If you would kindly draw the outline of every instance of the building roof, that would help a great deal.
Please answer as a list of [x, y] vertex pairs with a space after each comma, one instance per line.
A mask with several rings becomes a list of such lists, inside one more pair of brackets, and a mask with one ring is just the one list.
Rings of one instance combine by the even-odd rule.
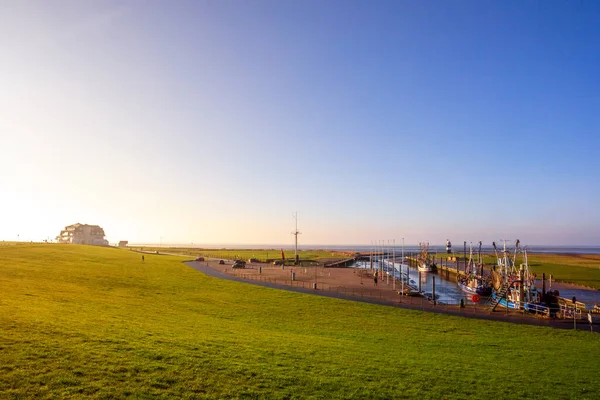
[[98, 225], [93, 225], [77, 223], [65, 227], [66, 230], [71, 229], [76, 229], [80, 227], [85, 227], [98, 228], [103, 229]]

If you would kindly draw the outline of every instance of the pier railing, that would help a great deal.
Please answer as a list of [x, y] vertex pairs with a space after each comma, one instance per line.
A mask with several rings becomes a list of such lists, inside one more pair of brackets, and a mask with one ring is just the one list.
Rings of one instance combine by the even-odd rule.
[[[330, 277], [333, 269], [321, 267], [299, 267], [291, 268], [279, 266], [250, 266], [249, 268], [241, 269], [225, 268], [224, 273], [249, 281], [256, 281], [337, 294], [349, 299], [365, 299], [392, 304], [412, 306], [424, 309], [448, 310], [453, 312], [489, 314], [489, 304], [485, 301], [485, 297], [478, 302], [473, 302], [466, 294], [464, 298], [458, 300], [448, 299], [436, 299], [434, 302], [431, 293], [419, 293], [415, 296], [414, 289], [404, 282], [404, 288], [413, 289], [411, 295], [403, 294], [401, 281], [397, 279], [394, 285], [393, 279], [380, 279], [376, 287], [371, 278], [371, 274], [361, 276], [362, 287], [354, 287], [332, 284], [321, 281], [326, 277]], [[548, 312], [536, 309], [532, 311], [499, 308], [494, 312], [524, 318], [548, 318]], [[553, 314], [556, 318], [571, 319], [587, 319], [587, 313], [580, 310], [579, 312], [557, 312]], [[262, 273], [274, 269], [283, 269], [290, 270], [290, 275], [286, 278], [279, 276], [270, 276]], [[357, 270], [359, 274], [362, 270]]]
[[[378, 286], [359, 288], [336, 285], [320, 282], [319, 278], [327, 275], [327, 268], [322, 268], [317, 274], [317, 280], [312, 280], [275, 277], [250, 272], [243, 269], [231, 269], [227, 268], [226, 273], [248, 281], [256, 281], [299, 288], [316, 290], [340, 295], [349, 299], [367, 299], [401, 305], [416, 306], [426, 309], [432, 309], [452, 311], [459, 311], [463, 313], [487, 313], [488, 309], [485, 300], [475, 304], [466, 298], [459, 300], [438, 300], [434, 302], [421, 295], [417, 296], [403, 295], [401, 291], [401, 281], [396, 281], [396, 290], [392, 290], [393, 284], [391, 279], [388, 284], [381, 280]], [[514, 315], [520, 315], [526, 318], [536, 317], [545, 318], [545, 313], [526, 313], [522, 311], [502, 309], [497, 312]], [[314, 274], [311, 270], [302, 276]], [[373, 284], [368, 280], [367, 285]], [[405, 288], [409, 286], [405, 282]]]

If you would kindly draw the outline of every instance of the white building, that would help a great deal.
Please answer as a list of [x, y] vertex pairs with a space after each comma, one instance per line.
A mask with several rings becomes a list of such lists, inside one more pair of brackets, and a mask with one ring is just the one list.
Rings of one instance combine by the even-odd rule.
[[77, 223], [64, 228], [56, 238], [58, 243], [79, 244], [106, 246], [108, 245], [108, 241], [104, 239], [105, 235], [103, 228], [102, 228], [97, 225], [90, 225]]

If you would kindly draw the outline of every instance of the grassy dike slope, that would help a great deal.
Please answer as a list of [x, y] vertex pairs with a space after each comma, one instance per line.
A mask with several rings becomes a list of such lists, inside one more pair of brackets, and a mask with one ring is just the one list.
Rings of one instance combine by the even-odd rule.
[[113, 398], [185, 397], [190, 398], [454, 398], [595, 398], [600, 391], [597, 372], [600, 364], [600, 335], [538, 327], [472, 320], [299, 294], [214, 279], [183, 265], [180, 258], [147, 254], [143, 265], [138, 254], [124, 250], [60, 245], [16, 245], [0, 247], [0, 398], [36, 397]]
[[551, 273], [555, 279], [564, 282], [577, 284], [600, 289], [600, 255], [590, 254], [533, 254], [529, 256], [529, 264], [540, 278], [542, 273], [546, 273], [547, 278]]

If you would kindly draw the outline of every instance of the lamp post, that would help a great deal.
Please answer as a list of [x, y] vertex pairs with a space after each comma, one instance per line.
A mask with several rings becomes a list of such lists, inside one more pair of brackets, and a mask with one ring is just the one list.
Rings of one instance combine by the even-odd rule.
[[465, 273], [467, 273], [467, 269], [466, 252], [466, 241], [464, 241], [464, 253], [463, 251], [464, 257], [464, 265]]
[[302, 233], [298, 231], [297, 224], [297, 212], [293, 214], [293, 218], [295, 219], [295, 231], [291, 233], [295, 236], [295, 250], [294, 265], [296, 265], [299, 263], [298, 250], [298, 235]]
[[373, 265], [373, 241], [371, 241], [370, 254], [369, 263], [370, 261], [370, 270], [372, 273]]
[[393, 280], [393, 289], [395, 292], [395, 284], [396, 280], [395, 275], [395, 239], [393, 239], [393, 248], [392, 252], [393, 254], [392, 259], [392, 263], [394, 275]]
[[[402, 238], [402, 252], [401, 269], [400, 267], [401, 272], [402, 288], [402, 292], [404, 296], [404, 277], [403, 272], [404, 254], [404, 238]], [[408, 270], [407, 273], [408, 275]]]
[[384, 240], [381, 240], [380, 243], [380, 266], [379, 264], [380, 276], [382, 282], [383, 280], [383, 269], [384, 251]]
[[[389, 264], [387, 268], [386, 285], [389, 285], [389, 274], [390, 276], [389, 271], [390, 273], [389, 269]], [[386, 256], [389, 251], [389, 247], [390, 243], [389, 242], [389, 238], [388, 240], [388, 244], [386, 250]]]
[[314, 288], [316, 291], [317, 287], [317, 274], [319, 265], [317, 262], [317, 265], [315, 267], [315, 277]]

